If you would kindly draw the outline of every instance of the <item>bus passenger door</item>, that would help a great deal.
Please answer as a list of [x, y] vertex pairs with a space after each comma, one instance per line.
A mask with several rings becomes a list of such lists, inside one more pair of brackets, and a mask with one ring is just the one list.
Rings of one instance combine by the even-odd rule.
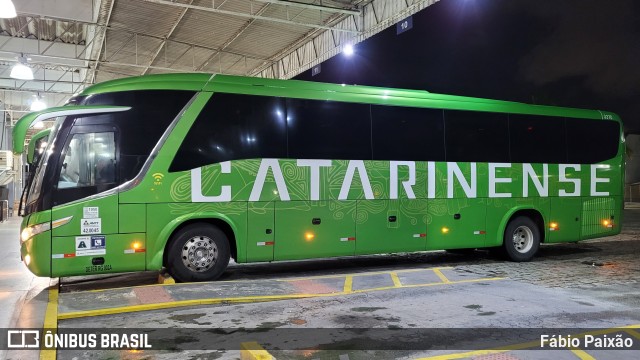
[[429, 218], [427, 228], [427, 250], [449, 249], [472, 248], [482, 247], [485, 245], [486, 231], [486, 199], [468, 198], [461, 198], [457, 199], [433, 199], [429, 200], [428, 209]]
[[358, 202], [356, 254], [368, 254], [401, 252], [424, 251], [426, 246], [426, 237], [427, 201], [423, 199], [402, 199], [400, 200], [363, 200]]
[[247, 250], [247, 262], [271, 261], [274, 259], [275, 231], [275, 207], [274, 202], [248, 202], [248, 227], [247, 242], [246, 246]]
[[339, 201], [325, 200], [323, 201], [295, 201], [277, 202], [275, 206], [276, 211], [275, 215], [277, 232], [275, 239], [275, 260], [285, 260], [354, 255], [356, 239], [356, 233], [354, 216], [356, 211], [356, 200]]

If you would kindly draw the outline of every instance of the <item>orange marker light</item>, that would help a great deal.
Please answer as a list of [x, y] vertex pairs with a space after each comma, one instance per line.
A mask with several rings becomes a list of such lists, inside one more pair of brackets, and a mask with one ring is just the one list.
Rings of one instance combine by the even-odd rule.
[[613, 228], [613, 223], [609, 220], [606, 219], [602, 221], [603, 226], [611, 228], [612, 226]]
[[444, 226], [441, 230], [443, 234], [447, 234], [449, 232], [449, 228], [445, 227]]
[[554, 222], [551, 222], [549, 226], [550, 227], [549, 230], [552, 231], [558, 230], [558, 223]]
[[139, 249], [141, 248], [141, 244], [138, 242], [134, 242], [132, 245], [133, 249]]
[[307, 232], [306, 234], [305, 232], [305, 239], [308, 241], [312, 241], [314, 239], [315, 235], [311, 232]]

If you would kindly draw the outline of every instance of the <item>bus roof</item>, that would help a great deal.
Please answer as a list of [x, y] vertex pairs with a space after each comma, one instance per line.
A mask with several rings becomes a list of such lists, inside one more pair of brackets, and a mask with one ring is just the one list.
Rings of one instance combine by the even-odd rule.
[[[215, 75], [200, 73], [177, 73], [175, 74], [158, 74], [118, 79], [93, 85], [80, 92], [80, 96], [120, 91], [137, 90], [171, 90], [214, 91], [249, 94], [279, 96], [314, 99], [350, 101], [386, 105], [409, 106], [465, 110], [505, 112], [598, 119], [605, 119], [605, 113], [601, 111], [539, 105], [497, 100], [431, 93], [424, 90], [413, 90], [313, 82], [297, 80], [286, 80], [216, 74]], [[615, 114], [606, 111], [607, 118], [619, 121], [619, 117]]]

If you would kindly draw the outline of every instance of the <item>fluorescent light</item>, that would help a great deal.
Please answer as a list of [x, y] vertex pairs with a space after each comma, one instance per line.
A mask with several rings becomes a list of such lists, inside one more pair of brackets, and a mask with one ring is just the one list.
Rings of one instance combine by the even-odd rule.
[[13, 18], [17, 17], [17, 15], [14, 4], [11, 0], [0, 0], [0, 18]]

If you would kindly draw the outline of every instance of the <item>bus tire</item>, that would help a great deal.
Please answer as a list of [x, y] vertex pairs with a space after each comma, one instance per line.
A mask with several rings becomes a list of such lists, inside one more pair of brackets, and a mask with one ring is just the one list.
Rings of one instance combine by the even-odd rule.
[[503, 245], [504, 252], [510, 260], [517, 262], [523, 262], [530, 261], [538, 251], [540, 244], [540, 230], [534, 221], [528, 217], [524, 216], [520, 216], [511, 220], [505, 229]]
[[204, 223], [199, 223], [186, 226], [181, 229], [172, 236], [170, 245], [168, 248], [167, 267], [169, 272], [177, 282], [211, 281], [217, 279], [225, 270], [228, 264], [230, 257], [230, 250], [229, 241], [225, 233], [217, 227], [213, 225]]

